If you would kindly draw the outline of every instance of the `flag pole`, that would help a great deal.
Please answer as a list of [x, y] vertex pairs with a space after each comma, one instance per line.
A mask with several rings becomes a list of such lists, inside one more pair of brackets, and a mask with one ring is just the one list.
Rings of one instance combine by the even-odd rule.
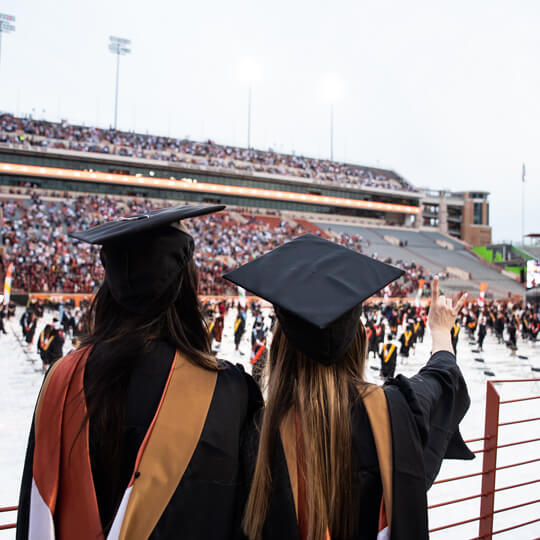
[[[521, 213], [521, 244], [523, 249], [525, 246], [525, 209], [524, 211], [525, 203], [525, 183], [526, 171], [525, 162], [522, 165], [522, 190]], [[527, 265], [525, 259], [524, 261], [525, 265], [524, 270], [525, 283], [524, 284], [523, 309], [526, 309], [527, 278]]]
[[525, 176], [526, 172], [525, 165], [523, 162], [522, 171], [522, 185], [521, 218], [521, 236], [522, 246], [524, 247], [525, 243], [524, 226], [525, 219], [524, 215], [525, 191], [524, 187], [525, 185]]

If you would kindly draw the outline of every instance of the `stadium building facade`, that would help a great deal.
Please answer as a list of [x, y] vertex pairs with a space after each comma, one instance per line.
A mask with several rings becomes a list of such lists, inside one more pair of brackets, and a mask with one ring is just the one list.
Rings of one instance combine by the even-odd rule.
[[259, 173], [254, 173], [146, 159], [50, 149], [27, 149], [5, 144], [0, 146], [0, 181], [3, 185], [20, 186], [28, 183], [41, 188], [65, 191], [108, 192], [120, 195], [130, 195], [227, 204], [244, 207], [353, 216], [384, 220], [387, 224], [402, 225], [414, 225], [420, 212], [421, 193], [377, 188], [356, 188], [324, 183], [316, 183], [312, 180]]
[[489, 224], [489, 193], [484, 191], [451, 192], [446, 190], [423, 189], [424, 195], [421, 202], [422, 208], [422, 226], [431, 228], [460, 239], [474, 247], [492, 244], [492, 230]]

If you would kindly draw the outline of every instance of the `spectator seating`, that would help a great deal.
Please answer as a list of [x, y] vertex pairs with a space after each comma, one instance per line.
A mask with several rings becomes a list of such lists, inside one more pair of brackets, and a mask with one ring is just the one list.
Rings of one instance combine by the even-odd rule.
[[[455, 267], [462, 270], [470, 275], [470, 281], [465, 281], [456, 277], [449, 277], [444, 284], [445, 289], [453, 292], [464, 289], [478, 291], [481, 282], [488, 282], [491, 292], [499, 297], [506, 296], [508, 292], [515, 294], [523, 294], [523, 289], [520, 284], [499, 272], [474, 254], [464, 244], [438, 232], [428, 231], [408, 230], [397, 228], [371, 228], [340, 225], [330, 225], [319, 223], [319, 226], [341, 234], [347, 233], [360, 236], [366, 244], [364, 251], [368, 254], [377, 256], [383, 259], [388, 257], [395, 261], [401, 260], [408, 264], [416, 263], [435, 272], [447, 272], [448, 267]], [[395, 246], [386, 240], [384, 236], [392, 236], [401, 242], [402, 246]], [[453, 245], [453, 250], [446, 249], [437, 243], [438, 239]]]
[[419, 191], [394, 172], [355, 165], [274, 152], [221, 145], [210, 140], [201, 142], [91, 127], [72, 125], [65, 121], [56, 123], [4, 114], [0, 116], [0, 142], [29, 147], [40, 147], [161, 160], [208, 168], [231, 169], [256, 175], [264, 174], [289, 179], [309, 179], [311, 183], [326, 183], [355, 188], [377, 188], [413, 192]]

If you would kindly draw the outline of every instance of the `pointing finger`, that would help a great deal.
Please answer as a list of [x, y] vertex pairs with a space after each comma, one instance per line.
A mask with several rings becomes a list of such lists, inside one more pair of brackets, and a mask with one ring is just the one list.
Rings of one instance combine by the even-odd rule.
[[436, 276], [433, 278], [432, 285], [432, 292], [431, 301], [432, 305], [436, 305], [438, 301], [439, 291], [439, 278], [440, 277]]

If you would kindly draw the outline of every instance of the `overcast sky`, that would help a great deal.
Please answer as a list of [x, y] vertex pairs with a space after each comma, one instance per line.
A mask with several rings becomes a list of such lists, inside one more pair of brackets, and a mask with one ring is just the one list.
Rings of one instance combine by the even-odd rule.
[[132, 39], [132, 54], [120, 59], [119, 128], [245, 146], [247, 142], [248, 77], [253, 77], [252, 146], [318, 157], [330, 157], [330, 100], [334, 100], [334, 157], [339, 160], [392, 169], [417, 186], [461, 190], [477, 189], [491, 191], [491, 220], [496, 240], [521, 238], [521, 164], [526, 163], [525, 206], [525, 232], [540, 232], [540, 1], [511, 0], [425, 0], [352, 0], [195, 1], [3, 0], [0, 11], [17, 16], [15, 33], [2, 35], [0, 75], [0, 109], [55, 120], [62, 118], [91, 125], [108, 126], [113, 122], [116, 57], [107, 50], [110, 34]]

